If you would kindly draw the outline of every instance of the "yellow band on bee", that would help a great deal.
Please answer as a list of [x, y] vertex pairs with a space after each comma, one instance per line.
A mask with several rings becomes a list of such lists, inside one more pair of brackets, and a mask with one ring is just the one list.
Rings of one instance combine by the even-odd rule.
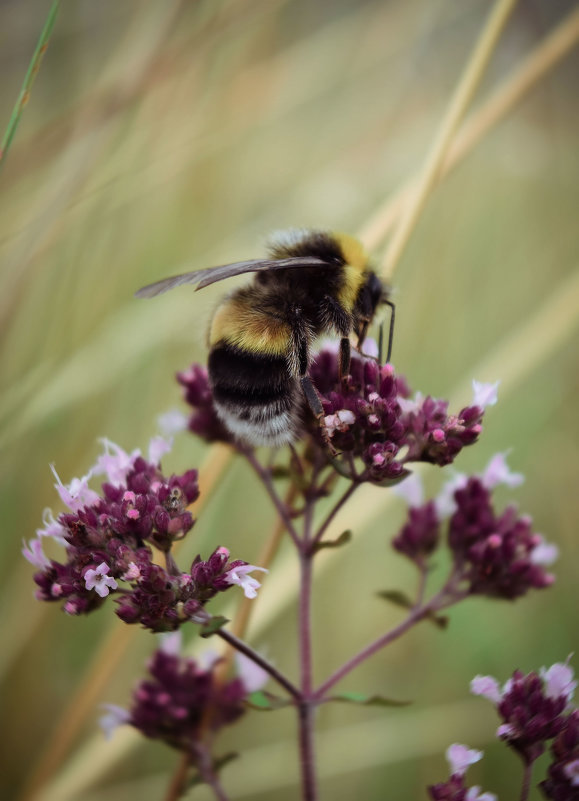
[[258, 314], [250, 307], [233, 299], [227, 299], [217, 309], [211, 323], [208, 345], [212, 346], [221, 341], [250, 352], [271, 355], [282, 355], [286, 354], [291, 344], [291, 328], [285, 322]]

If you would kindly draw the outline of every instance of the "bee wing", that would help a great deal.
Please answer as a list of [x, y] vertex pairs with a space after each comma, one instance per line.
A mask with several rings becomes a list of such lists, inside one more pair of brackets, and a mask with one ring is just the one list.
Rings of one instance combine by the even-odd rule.
[[222, 280], [250, 272], [273, 271], [295, 268], [311, 268], [323, 266], [329, 266], [329, 263], [319, 259], [310, 257], [290, 257], [285, 259], [269, 260], [255, 260], [238, 262], [194, 271], [166, 278], [141, 288], [134, 294], [138, 298], [147, 298], [154, 297], [182, 285], [189, 284], [197, 284], [197, 290]]

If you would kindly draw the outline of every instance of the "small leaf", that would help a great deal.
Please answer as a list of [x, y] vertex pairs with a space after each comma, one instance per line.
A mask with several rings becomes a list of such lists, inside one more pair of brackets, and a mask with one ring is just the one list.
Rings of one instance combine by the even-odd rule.
[[409, 609], [414, 605], [412, 601], [403, 591], [397, 590], [385, 590], [377, 593], [378, 597], [382, 598], [398, 606]]
[[412, 703], [411, 701], [403, 701], [392, 699], [379, 695], [374, 695], [368, 696], [362, 693], [350, 692], [327, 698], [326, 700], [347, 703], [352, 703], [365, 706], [396, 707], [406, 706]]
[[282, 708], [287, 707], [292, 705], [292, 701], [288, 699], [282, 698], [265, 691], [256, 691], [249, 694], [246, 700], [246, 703], [249, 707], [258, 711], [271, 711]]
[[382, 480], [376, 481], [370, 481], [374, 486], [385, 487], [391, 487], [396, 485], [400, 483], [409, 475], [410, 475], [411, 471], [404, 469], [399, 475], [394, 478], [387, 478]]
[[[398, 606], [408, 609], [412, 609], [415, 605], [406, 594], [398, 590], [387, 590], [377, 593], [378, 597], [385, 599]], [[437, 614], [433, 611], [425, 611], [422, 616], [422, 620], [428, 620], [441, 629], [446, 629], [450, 620], [447, 616]]]
[[216, 616], [211, 618], [208, 622], [203, 625], [201, 629], [200, 636], [204, 638], [207, 638], [213, 635], [227, 623], [230, 621], [224, 616]]
[[352, 537], [352, 530], [346, 530], [339, 535], [336, 539], [330, 540], [323, 540], [317, 543], [313, 551], [316, 552], [322, 549], [331, 548], [336, 548], [341, 546], [351, 541]]

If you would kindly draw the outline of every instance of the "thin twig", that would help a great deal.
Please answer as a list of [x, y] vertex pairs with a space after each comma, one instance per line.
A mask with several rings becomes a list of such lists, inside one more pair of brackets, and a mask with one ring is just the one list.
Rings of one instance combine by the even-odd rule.
[[26, 73], [22, 87], [14, 107], [0, 147], [0, 170], [4, 163], [9, 149], [23, 113], [25, 107], [29, 100], [32, 86], [37, 75], [43, 58], [46, 52], [59, 8], [60, 0], [54, 0], [45, 23]]
[[360, 485], [360, 482], [352, 481], [347, 488], [337, 503], [335, 503], [325, 520], [320, 526], [316, 534], [312, 540], [312, 547], [319, 543], [328, 527], [331, 523], [336, 515], [345, 504], [349, 500]]
[[216, 632], [216, 636], [218, 636], [239, 652], [245, 655], [264, 670], [293, 697], [298, 700], [302, 697], [299, 689], [273, 665], [242, 640], [238, 638], [228, 630], [221, 628]]
[[250, 448], [240, 448], [240, 451], [245, 457], [260, 479], [266, 490], [295, 545], [299, 548], [301, 547], [299, 536], [294, 526], [287, 507], [277, 493], [272, 480], [270, 471], [263, 467], [255, 455], [255, 452]]
[[[279, 549], [286, 528], [284, 522], [278, 517], [270, 534], [266, 541], [262, 550], [255, 561], [258, 566], [268, 569], [273, 561]], [[243, 639], [247, 630], [252, 612], [259, 601], [244, 596], [232, 621], [230, 632], [239, 639]], [[220, 678], [224, 679], [229, 672], [234, 654], [234, 647], [228, 646], [225, 651], [222, 660], [216, 668]], [[286, 507], [291, 508], [297, 494], [297, 489], [295, 485], [291, 484], [284, 500]]]
[[403, 209], [401, 218], [387, 249], [380, 271], [386, 280], [390, 278], [418, 220], [427, 198], [436, 182], [453, 137], [477, 89], [504, 27], [518, 0], [497, 0], [482, 31], [454, 93], [434, 141], [425, 160], [417, 191]]

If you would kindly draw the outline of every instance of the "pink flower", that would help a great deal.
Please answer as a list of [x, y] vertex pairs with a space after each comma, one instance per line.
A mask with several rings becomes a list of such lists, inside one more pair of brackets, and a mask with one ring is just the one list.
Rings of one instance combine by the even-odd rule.
[[469, 766], [479, 761], [483, 757], [483, 752], [474, 749], [470, 749], [464, 745], [455, 743], [449, 746], [446, 752], [446, 758], [449, 764], [451, 774], [456, 775], [463, 776]]
[[84, 578], [86, 589], [90, 590], [94, 589], [100, 597], [106, 597], [109, 593], [109, 589], [117, 589], [117, 583], [115, 579], [107, 575], [110, 568], [104, 561], [95, 569], [90, 569], [85, 572]]
[[489, 462], [481, 478], [483, 485], [488, 489], [492, 489], [500, 484], [504, 484], [509, 487], [513, 488], [520, 485], [524, 482], [524, 478], [523, 474], [511, 472], [506, 462], [507, 452], [495, 454]]
[[129, 711], [117, 705], [105, 703], [106, 704], [102, 704], [103, 709], [108, 710], [107, 714], [101, 716], [99, 723], [107, 740], [111, 739], [114, 732], [119, 726], [127, 723], [130, 719], [130, 715]]
[[37, 529], [36, 534], [40, 537], [48, 536], [54, 539], [61, 544], [66, 545], [65, 532], [64, 528], [54, 517], [51, 509], [45, 508], [43, 512], [42, 519], [44, 526], [42, 529]]
[[85, 507], [90, 507], [99, 501], [99, 495], [88, 487], [88, 482], [93, 474], [92, 470], [86, 475], [81, 478], [73, 478], [69, 485], [64, 485], [57, 473], [54, 465], [50, 465], [53, 474], [57, 480], [57, 484], [54, 485], [62, 501], [71, 511], [76, 512]]
[[267, 573], [269, 571], [260, 567], [248, 564], [235, 567], [227, 572], [224, 577], [227, 583], [239, 585], [243, 590], [246, 598], [252, 599], [257, 596], [257, 590], [261, 585], [257, 580], [247, 575], [255, 570]]
[[475, 695], [479, 695], [485, 697], [493, 703], [497, 705], [500, 701], [502, 696], [498, 682], [493, 676], [484, 676], [478, 675], [471, 681], [470, 688], [471, 692]]
[[548, 668], [541, 668], [540, 674], [545, 683], [545, 693], [548, 698], [556, 699], [564, 696], [569, 703], [571, 701], [578, 682], [574, 680], [574, 671], [568, 664], [568, 659], [566, 663], [556, 663]]
[[159, 465], [161, 459], [164, 454], [170, 452], [173, 442], [172, 437], [168, 438], [165, 438], [161, 436], [156, 436], [151, 439], [149, 444], [148, 461], [152, 464]]
[[336, 430], [343, 432], [347, 431], [349, 426], [353, 424], [356, 419], [354, 413], [351, 411], [346, 409], [342, 409], [333, 414], [325, 416], [325, 426], [330, 436], [333, 436]]
[[26, 541], [23, 541], [23, 546], [22, 553], [27, 560], [35, 567], [41, 570], [43, 570], [51, 565], [50, 560], [45, 555], [43, 551], [41, 538], [31, 540], [27, 545]]
[[97, 460], [94, 470], [94, 475], [106, 474], [108, 483], [118, 486], [123, 484], [135, 461], [141, 455], [139, 449], [135, 450], [129, 455], [119, 446], [105, 438], [101, 440], [104, 447], [104, 453]]
[[473, 391], [473, 398], [472, 405], [484, 409], [488, 406], [497, 404], [498, 396], [497, 392], [500, 381], [498, 381], [493, 384], [479, 382], [473, 379], [472, 383]]

